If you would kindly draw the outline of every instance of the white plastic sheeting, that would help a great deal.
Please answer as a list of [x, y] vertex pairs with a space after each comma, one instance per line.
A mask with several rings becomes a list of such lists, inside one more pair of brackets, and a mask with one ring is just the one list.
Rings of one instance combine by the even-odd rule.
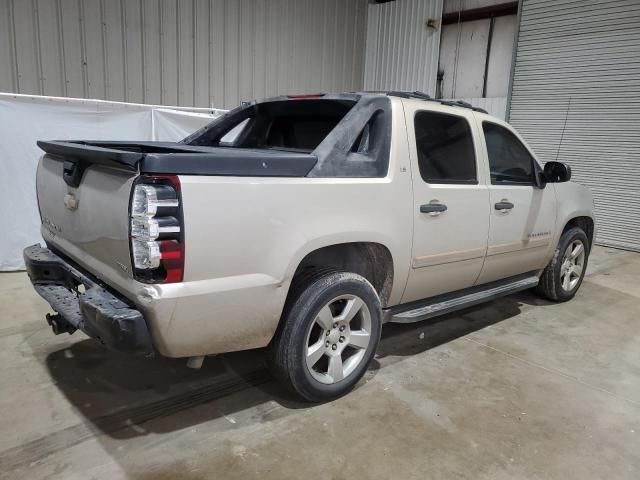
[[23, 268], [22, 249], [26, 246], [42, 241], [39, 231], [40, 222], [36, 199], [35, 184], [36, 167], [42, 152], [36, 145], [37, 140], [83, 139], [90, 140], [152, 140], [175, 141], [185, 137], [225, 111], [214, 109], [184, 109], [92, 100], [7, 94], [0, 93], [0, 181], [1, 191], [0, 218], [3, 226], [0, 238], [0, 271], [9, 271]]

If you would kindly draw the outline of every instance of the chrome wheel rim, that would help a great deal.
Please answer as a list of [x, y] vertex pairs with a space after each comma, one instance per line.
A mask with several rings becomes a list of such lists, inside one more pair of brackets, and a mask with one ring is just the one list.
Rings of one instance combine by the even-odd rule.
[[306, 366], [313, 378], [324, 384], [334, 384], [348, 377], [362, 362], [371, 340], [371, 314], [365, 302], [356, 295], [347, 294], [336, 297], [321, 308], [317, 314], [306, 335], [305, 350], [305, 358]]
[[566, 291], [570, 291], [574, 289], [579, 282], [583, 272], [585, 256], [585, 248], [583, 242], [580, 240], [574, 240], [568, 245], [563, 257], [560, 272], [561, 287]]

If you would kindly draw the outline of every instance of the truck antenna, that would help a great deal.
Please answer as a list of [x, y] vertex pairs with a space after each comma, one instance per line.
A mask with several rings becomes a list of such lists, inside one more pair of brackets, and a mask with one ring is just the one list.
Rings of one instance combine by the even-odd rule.
[[565, 115], [564, 123], [556, 155], [555, 161], [557, 161], [559, 156], [560, 150], [564, 135], [569, 114], [572, 97], [570, 95], [569, 98]]

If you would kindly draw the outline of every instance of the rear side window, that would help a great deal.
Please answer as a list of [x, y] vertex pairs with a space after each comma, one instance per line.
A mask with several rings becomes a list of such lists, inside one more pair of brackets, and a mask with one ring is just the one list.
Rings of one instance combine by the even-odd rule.
[[489, 161], [491, 181], [494, 184], [531, 185], [534, 183], [534, 160], [526, 148], [512, 132], [505, 128], [496, 124], [488, 122], [483, 122], [483, 128]]
[[477, 184], [476, 164], [473, 141], [470, 126], [467, 120], [463, 117], [436, 112], [421, 111], [416, 113], [414, 121], [418, 161], [420, 174], [424, 181], [428, 183], [465, 184]]

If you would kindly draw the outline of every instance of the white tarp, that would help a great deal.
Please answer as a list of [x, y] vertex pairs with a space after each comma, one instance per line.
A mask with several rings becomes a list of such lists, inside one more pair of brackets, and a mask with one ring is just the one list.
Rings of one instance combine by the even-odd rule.
[[36, 167], [42, 152], [36, 145], [36, 140], [62, 140], [66, 139], [103, 140], [178, 141], [225, 112], [217, 109], [187, 109], [94, 100], [33, 96], [0, 93], [0, 183], [2, 194], [0, 212], [3, 229], [0, 238], [0, 271], [9, 271], [23, 268], [22, 249], [26, 246], [42, 241], [39, 231], [40, 221], [36, 200], [35, 183]]

